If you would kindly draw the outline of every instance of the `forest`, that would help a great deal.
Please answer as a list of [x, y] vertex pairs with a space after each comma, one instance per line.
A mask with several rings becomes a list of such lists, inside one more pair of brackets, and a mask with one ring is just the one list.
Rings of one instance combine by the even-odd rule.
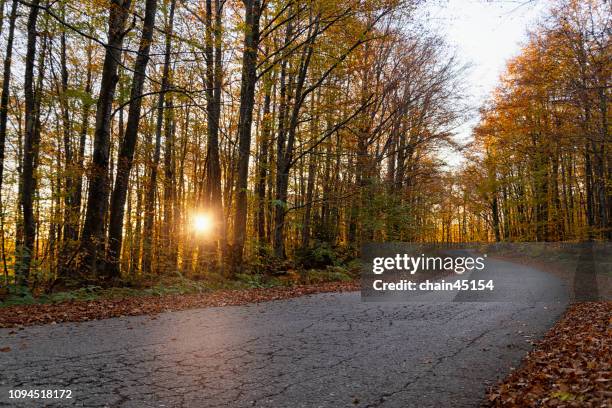
[[[115, 285], [130, 280], [176, 274], [205, 279], [213, 275], [230, 279], [238, 273], [280, 271], [355, 257], [362, 243], [374, 241], [438, 242], [549, 241], [609, 240], [612, 236], [612, 159], [609, 126], [611, 4], [604, 0], [556, 0], [544, 18], [532, 28], [520, 54], [510, 61], [497, 89], [477, 112], [470, 106], [464, 73], [470, 68], [445, 38], [422, 22], [422, 0], [68, 0], [0, 0], [0, 27], [3, 64], [0, 106], [0, 259], [4, 284], [30, 288], [75, 287], [86, 284]], [[476, 112], [480, 118], [471, 142], [456, 139], [457, 128]], [[449, 166], [443, 158], [446, 150], [465, 156], [459, 166]]]

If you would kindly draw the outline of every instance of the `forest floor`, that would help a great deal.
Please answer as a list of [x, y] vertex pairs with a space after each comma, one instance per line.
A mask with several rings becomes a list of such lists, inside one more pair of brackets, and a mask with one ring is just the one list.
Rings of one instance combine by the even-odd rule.
[[560, 320], [523, 360], [522, 365], [500, 384], [490, 390], [489, 399], [492, 406], [500, 407], [533, 406], [598, 407], [608, 407], [612, 405], [612, 302], [586, 302], [571, 305]]
[[33, 325], [52, 324], [63, 322], [79, 322], [104, 319], [123, 316], [152, 315], [164, 312], [209, 307], [240, 305], [292, 298], [315, 293], [354, 291], [359, 290], [359, 281], [340, 281], [313, 284], [269, 287], [264, 288], [228, 289], [213, 290], [202, 293], [187, 293], [152, 295], [122, 296], [118, 297], [114, 294], [109, 298], [103, 298], [88, 300], [72, 300], [47, 304], [36, 304], [14, 305], [0, 308], [0, 328], [8, 328]]

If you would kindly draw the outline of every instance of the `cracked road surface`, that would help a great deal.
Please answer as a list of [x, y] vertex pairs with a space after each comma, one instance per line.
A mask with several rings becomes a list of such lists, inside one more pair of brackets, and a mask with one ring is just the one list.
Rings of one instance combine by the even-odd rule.
[[[177, 407], [477, 407], [483, 400], [487, 388], [508, 373], [531, 347], [530, 341], [540, 337], [556, 320], [565, 308], [564, 302], [514, 303], [453, 302], [441, 303], [366, 303], [355, 293], [323, 294], [267, 303], [172, 312], [159, 315], [118, 318], [100, 321], [29, 327], [10, 335], [11, 329], [0, 329], [0, 346], [11, 346], [11, 352], [0, 353], [0, 406]], [[74, 394], [72, 400], [8, 400], [8, 389], [70, 389]], [[496, 260], [499, 270], [520, 268], [523, 275], [538, 276], [541, 271]]]

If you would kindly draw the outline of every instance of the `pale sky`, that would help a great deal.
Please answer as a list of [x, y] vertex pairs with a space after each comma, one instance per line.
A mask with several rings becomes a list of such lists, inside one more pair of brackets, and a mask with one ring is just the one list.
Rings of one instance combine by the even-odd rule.
[[[429, 21], [429, 25], [435, 27], [457, 51], [462, 61], [472, 64], [467, 76], [467, 88], [472, 96], [470, 103], [474, 110], [474, 118], [460, 128], [457, 140], [462, 142], [471, 138], [471, 130], [477, 121], [477, 109], [487, 98], [495, 87], [508, 59], [518, 54], [525, 40], [528, 28], [532, 28], [551, 3], [547, 0], [433, 0], [421, 11]], [[450, 165], [455, 165], [461, 161], [460, 155], [452, 152], [445, 156]]]

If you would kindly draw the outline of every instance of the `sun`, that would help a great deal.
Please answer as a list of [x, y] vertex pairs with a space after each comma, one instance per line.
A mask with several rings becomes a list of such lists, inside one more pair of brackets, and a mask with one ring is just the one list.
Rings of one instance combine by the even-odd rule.
[[213, 225], [212, 219], [208, 214], [204, 214], [200, 213], [193, 216], [193, 227], [195, 231], [202, 234], [206, 234], [211, 232]]

